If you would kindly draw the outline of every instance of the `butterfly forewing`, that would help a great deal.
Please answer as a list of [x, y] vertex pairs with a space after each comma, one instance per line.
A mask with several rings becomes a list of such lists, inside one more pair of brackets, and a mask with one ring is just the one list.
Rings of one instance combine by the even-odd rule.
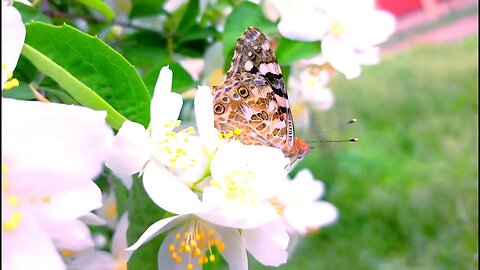
[[231, 66], [227, 73], [227, 78], [223, 85], [213, 87], [215, 120], [215, 127], [224, 133], [238, 128], [242, 131], [238, 136], [239, 140], [246, 144], [265, 145], [280, 148], [286, 156], [291, 158], [292, 162], [304, 156], [310, 149], [305, 142], [295, 138], [293, 119], [282, 73], [277, 61], [270, 43], [265, 35], [260, 30], [250, 27], [238, 38]]

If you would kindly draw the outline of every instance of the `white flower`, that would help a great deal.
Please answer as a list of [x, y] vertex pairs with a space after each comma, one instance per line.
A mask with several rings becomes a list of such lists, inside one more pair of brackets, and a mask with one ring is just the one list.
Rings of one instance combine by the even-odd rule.
[[321, 1], [305, 0], [303, 4], [291, 5], [290, 9], [279, 9], [282, 16], [278, 26], [279, 30], [283, 36], [293, 39], [308, 41], [322, 40], [322, 52], [327, 60], [334, 68], [343, 73], [349, 80], [361, 75], [361, 65], [374, 63], [378, 62], [378, 50], [375, 46], [383, 42], [395, 31], [395, 18], [388, 12], [376, 10], [374, 0], [353, 0]]
[[3, 265], [8, 269], [35, 269], [40, 265], [50, 269], [66, 269], [56, 249], [63, 248], [74, 250], [93, 246], [88, 228], [78, 219], [101, 206], [101, 191], [92, 181], [102, 170], [102, 165], [111, 148], [112, 132], [105, 122], [106, 113], [77, 106], [29, 101], [21, 101], [3, 98], [2, 103], [2, 250]]
[[112, 238], [111, 248], [111, 252], [109, 252], [91, 249], [86, 251], [77, 253], [66, 251], [61, 252], [69, 270], [114, 270], [127, 269], [127, 263], [132, 251], [126, 251], [127, 247], [128, 214], [124, 213], [120, 219]]
[[13, 73], [16, 66], [22, 50], [25, 38], [26, 31], [20, 14], [16, 8], [8, 4], [8, 1], [2, 0], [2, 49], [1, 47], [2, 52], [1, 56], [2, 62], [2, 91], [5, 87], [8, 89], [18, 85], [18, 81], [16, 79], [12, 79]]
[[314, 179], [312, 173], [307, 169], [303, 169], [297, 173], [296, 177], [292, 180], [288, 179], [281, 184], [281, 189], [277, 195], [275, 200], [272, 201], [278, 208], [290, 233], [299, 234], [303, 235], [310, 231], [332, 224], [338, 219], [338, 211], [331, 203], [323, 201], [319, 201], [325, 190], [324, 185], [321, 181]]
[[[286, 251], [289, 237], [279, 220], [272, 221], [259, 227], [246, 230], [241, 235], [237, 227], [225, 227], [217, 225], [225, 220], [216, 213], [209, 211], [206, 205], [202, 203], [196, 195], [178, 181], [171, 179], [166, 184], [163, 179], [153, 178], [148, 175], [152, 170], [147, 170], [144, 176], [144, 185], [151, 199], [159, 206], [177, 215], [157, 221], [146, 230], [135, 244], [128, 249], [133, 251], [149, 240], [162, 233], [166, 232], [167, 234], [161, 245], [158, 256], [159, 269], [201, 269], [202, 265], [215, 260], [215, 256], [211, 252], [214, 245], [232, 269], [248, 269], [247, 264], [246, 248], [250, 251], [255, 258], [264, 264], [276, 266], [286, 262], [288, 255]], [[164, 190], [166, 185], [173, 184], [174, 188], [168, 187], [169, 193], [176, 192], [169, 195]], [[171, 197], [182, 197], [182, 201]], [[158, 170], [157, 166], [152, 166], [153, 170]], [[175, 177], [172, 175], [164, 175], [164, 177]], [[154, 175], [159, 175], [159, 171]], [[271, 233], [261, 233], [266, 231]]]
[[276, 211], [267, 200], [276, 193], [277, 182], [285, 178], [287, 174], [286, 166], [289, 162], [280, 149], [271, 147], [252, 145], [244, 145], [237, 141], [231, 141], [219, 148], [212, 161], [211, 166], [211, 179], [209, 185], [204, 188], [202, 198], [203, 202], [207, 204], [210, 209], [222, 218], [215, 223], [226, 226], [242, 228], [252, 228], [260, 226], [276, 218]]
[[[202, 142], [209, 143], [198, 136], [194, 136], [195, 130], [191, 127], [175, 133], [174, 129], [180, 126], [178, 118], [183, 102], [180, 94], [171, 92], [172, 72], [168, 67], [163, 67], [158, 78], [151, 104], [151, 121], [148, 129], [137, 123], [126, 120], [117, 134], [114, 141], [115, 149], [106, 164], [112, 171], [123, 179], [135, 173], [145, 171], [147, 163], [152, 163], [177, 176], [187, 184], [195, 182], [204, 172], [205, 167], [209, 159], [210, 150], [205, 148]], [[197, 122], [200, 130], [203, 123], [203, 119], [197, 115]], [[207, 109], [212, 111], [211, 107]]]
[[292, 92], [289, 96], [294, 106], [297, 103], [305, 103], [310, 105], [317, 110], [322, 111], [330, 110], [335, 100], [332, 90], [327, 86], [330, 80], [330, 76], [329, 72], [326, 68], [316, 65], [311, 65], [303, 67], [298, 64], [294, 64], [289, 79], [289, 90]]

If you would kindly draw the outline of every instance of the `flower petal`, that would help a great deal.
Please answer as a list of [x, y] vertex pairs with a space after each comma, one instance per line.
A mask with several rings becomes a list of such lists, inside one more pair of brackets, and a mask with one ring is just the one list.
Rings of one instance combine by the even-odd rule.
[[301, 234], [305, 234], [310, 229], [317, 229], [335, 223], [338, 218], [338, 211], [334, 205], [328, 202], [319, 201], [309, 204], [303, 205], [298, 207], [292, 206], [286, 207], [284, 210], [284, 216], [287, 221], [289, 226], [296, 232]]
[[41, 226], [44, 232], [48, 234], [53, 241], [57, 249], [61, 250], [78, 251], [86, 250], [86, 249], [94, 247], [94, 243], [91, 237], [90, 231], [85, 224], [78, 220], [73, 220], [66, 222], [53, 222], [47, 221], [41, 222]]
[[341, 72], [345, 75], [347, 79], [352, 79], [358, 77], [361, 73], [361, 67], [357, 61], [356, 56], [354, 52], [354, 48], [349, 44], [338, 39], [332, 35], [327, 35], [322, 41], [322, 52], [329, 63], [337, 70]]
[[28, 216], [24, 216], [19, 228], [15, 231], [10, 233], [2, 231], [2, 267], [11, 270], [37, 269], [40, 265], [46, 269], [57, 270], [66, 270], [65, 266], [55, 247], [49, 238]]
[[146, 163], [152, 153], [152, 147], [148, 133], [143, 126], [137, 123], [126, 120], [123, 124], [114, 139], [112, 152], [105, 165], [113, 171], [113, 173], [123, 179], [127, 179], [132, 175], [140, 171]]
[[15, 189], [20, 193], [26, 190], [32, 190], [32, 186], [43, 187], [51, 193], [63, 190], [82, 182], [89, 181], [97, 176], [103, 169], [103, 163], [110, 152], [112, 145], [113, 133], [110, 127], [105, 123], [106, 111], [96, 111], [80, 106], [49, 103], [48, 104], [34, 101], [24, 101], [2, 98], [2, 127], [5, 132], [2, 133], [2, 160], [9, 168], [9, 179], [15, 179]]
[[150, 161], [147, 165], [144, 171], [143, 178], [143, 183], [146, 191], [152, 200], [159, 206], [169, 212], [179, 214], [184, 214], [193, 213], [199, 211], [200, 209], [201, 202], [196, 194], [192, 191], [180, 180], [168, 170], [163, 168], [161, 165], [154, 161]]
[[297, 6], [293, 6], [289, 12], [283, 15], [278, 25], [278, 29], [282, 36], [295, 40], [308, 41], [314, 41], [321, 40], [329, 28], [329, 20], [323, 13], [311, 8], [306, 8], [297, 4]]
[[168, 66], [164, 66], [161, 70], [157, 81], [151, 103], [150, 116], [150, 127], [152, 131], [152, 137], [156, 138], [158, 135], [156, 133], [164, 129], [164, 125], [178, 119], [183, 103], [182, 98], [180, 94], [171, 92], [172, 86], [173, 73]]
[[248, 270], [248, 263], [247, 256], [244, 244], [242, 239], [237, 229], [216, 226], [212, 224], [211, 226], [214, 228], [215, 232], [219, 234], [226, 247], [222, 253], [222, 257], [226, 260], [231, 270]]
[[97, 185], [93, 182], [86, 182], [85, 184], [74, 186], [71, 189], [51, 195], [50, 200], [45, 203], [33, 203], [29, 205], [34, 211], [37, 218], [59, 221], [67, 221], [78, 218], [85, 215], [91, 211], [102, 206], [102, 196], [101, 191]]
[[173, 227], [187, 218], [185, 215], [180, 215], [176, 216], [163, 219], [160, 220], [151, 225], [140, 237], [133, 245], [127, 248], [127, 251], [132, 251], [138, 249], [141, 245], [150, 240], [161, 233], [168, 230]]
[[111, 254], [107, 252], [103, 251], [96, 250], [92, 250], [73, 258], [66, 258], [68, 269], [73, 270], [79, 269], [84, 270], [101, 270], [120, 269], [116, 267], [115, 260]]
[[21, 15], [15, 7], [7, 5], [7, 1], [2, 1], [2, 20], [1, 27], [2, 29], [1, 34], [2, 46], [1, 50], [2, 68], [2, 90], [8, 78], [7, 74], [13, 72], [17, 64], [24, 43], [26, 30], [22, 20]]
[[258, 228], [242, 230], [242, 235], [247, 249], [261, 264], [272, 266], [278, 266], [286, 262], [288, 258], [288, 254], [286, 250], [288, 243], [289, 236], [279, 221], [273, 221]]
[[195, 96], [194, 104], [195, 108], [195, 113], [197, 128], [200, 134], [201, 141], [206, 148], [209, 153], [211, 153], [215, 150], [219, 140], [218, 133], [214, 126], [213, 99], [210, 88], [205, 86], [199, 86]]
[[117, 259], [128, 259], [132, 253], [133, 252], [125, 250], [128, 248], [127, 237], [127, 232], [129, 224], [128, 219], [128, 212], [125, 212], [120, 219], [118, 223], [112, 238], [111, 248], [113, 256]]

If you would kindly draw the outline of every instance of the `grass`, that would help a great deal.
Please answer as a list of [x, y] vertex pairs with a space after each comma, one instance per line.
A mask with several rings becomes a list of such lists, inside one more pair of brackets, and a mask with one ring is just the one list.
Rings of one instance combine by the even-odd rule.
[[[360, 138], [359, 143], [319, 143], [298, 167], [310, 167], [315, 176], [325, 182], [327, 189], [325, 200], [332, 202], [339, 208], [340, 218], [337, 223], [303, 239], [287, 264], [277, 269], [396, 269], [478, 269], [478, 95], [478, 36], [456, 43], [418, 48], [384, 60], [378, 65], [365, 68], [361, 77], [349, 82], [338, 75], [331, 84], [337, 99], [333, 110], [315, 115], [315, 131], [306, 136], [314, 137], [321, 127], [333, 127], [353, 117], [359, 119], [358, 123], [329, 134], [330, 139], [347, 138], [355, 136]], [[271, 269], [262, 266], [250, 259], [250, 269]]]

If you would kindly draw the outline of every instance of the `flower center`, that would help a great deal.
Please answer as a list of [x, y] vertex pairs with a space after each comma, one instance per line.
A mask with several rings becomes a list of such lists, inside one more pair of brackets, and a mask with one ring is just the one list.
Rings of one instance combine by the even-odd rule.
[[333, 35], [338, 37], [339, 36], [343, 34], [345, 30], [343, 26], [337, 21], [336, 21], [332, 23], [330, 27], [331, 32]]
[[178, 120], [171, 123], [164, 124], [164, 128], [169, 131], [165, 131], [162, 135], [162, 139], [158, 142], [157, 147], [157, 151], [156, 156], [168, 169], [173, 170], [180, 170], [185, 171], [190, 168], [193, 168], [197, 162], [196, 159], [188, 155], [186, 147], [184, 147], [188, 145], [190, 138], [188, 137], [196, 133], [195, 129], [193, 127], [189, 127], [178, 132], [171, 131], [172, 130], [180, 126], [181, 122], [182, 121]]
[[[13, 78], [13, 74], [14, 73], [10, 72], [6, 74], [7, 76], [7, 81], [5, 83], [4, 88], [7, 90], [12, 88], [15, 87], [19, 86], [19, 81], [15, 78]], [[6, 64], [2, 64], [2, 73], [7, 68]]]
[[219, 252], [223, 252], [225, 246], [223, 242], [219, 237], [214, 230], [195, 220], [194, 220], [184, 225], [176, 234], [174, 238], [168, 247], [171, 255], [171, 258], [179, 264], [186, 263], [186, 270], [192, 270], [194, 263], [201, 265], [215, 261], [215, 256], [212, 249], [214, 246]]
[[7, 177], [8, 173], [8, 167], [6, 163], [2, 162], [2, 216], [2, 231], [7, 233], [15, 231], [19, 226], [23, 216], [23, 214], [20, 210], [20, 198], [16, 194], [11, 191], [10, 182]]
[[250, 171], [246, 170], [245, 171], [235, 170], [228, 174], [225, 174], [223, 179], [218, 180], [214, 178], [211, 182], [212, 186], [222, 190], [223, 190], [225, 199], [233, 200], [240, 204], [253, 204], [257, 202], [260, 197], [257, 191], [256, 185], [258, 181], [254, 174]]

